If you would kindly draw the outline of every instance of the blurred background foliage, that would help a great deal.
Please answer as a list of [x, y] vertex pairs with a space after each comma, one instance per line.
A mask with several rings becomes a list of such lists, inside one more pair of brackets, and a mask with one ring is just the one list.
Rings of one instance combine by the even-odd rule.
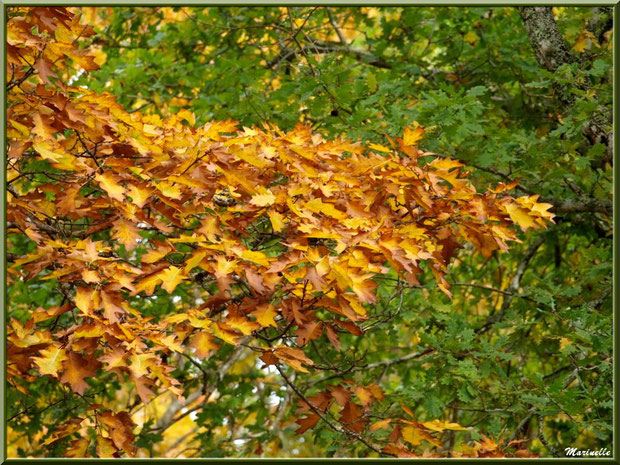
[[[344, 351], [338, 352], [324, 341], [309, 347], [309, 357], [352, 368], [338, 378], [380, 384], [387, 395], [375, 412], [384, 418], [401, 403], [411, 407], [419, 420], [444, 419], [475, 429], [443, 434], [445, 448], [458, 450], [458, 444], [488, 436], [494, 440], [527, 439], [529, 450], [542, 456], [564, 455], [564, 447], [612, 448], [612, 121], [612, 29], [610, 8], [553, 8], [556, 23], [572, 57], [551, 71], [538, 61], [519, 10], [506, 7], [319, 7], [98, 7], [84, 8], [83, 22], [96, 25], [92, 45], [99, 50], [100, 71], [74, 76], [74, 84], [113, 93], [127, 109], [166, 115], [187, 107], [196, 114], [198, 124], [231, 118], [248, 127], [268, 121], [288, 130], [301, 121], [323, 134], [386, 144], [415, 121], [428, 129], [421, 148], [460, 159], [470, 167], [474, 184], [482, 191], [502, 181], [519, 180], [522, 193], [537, 194], [555, 206], [556, 224], [542, 232], [530, 229], [510, 253], [495, 253], [488, 261], [468, 247], [460, 251], [449, 276], [454, 296], [450, 301], [429, 278], [413, 289], [394, 279], [384, 279], [364, 337], [342, 336]], [[364, 447], [321, 426], [298, 437], [290, 416], [297, 402], [276, 373], [263, 371], [252, 353], [226, 346], [202, 365], [216, 374], [218, 398], [186, 413], [164, 394], [145, 407], [134, 403], [133, 418], [141, 426], [138, 443], [145, 456], [365, 456]], [[10, 315], [19, 318], [28, 307], [57, 304], [51, 284], [17, 282], [9, 287]], [[162, 291], [143, 311], [158, 315], [171, 313], [191, 299], [180, 285], [172, 296]], [[29, 455], [27, 436], [40, 433], [36, 419], [13, 422], [9, 440], [16, 455]], [[295, 380], [309, 395], [335, 380], [318, 371]], [[71, 417], [77, 405], [59, 403], [44, 412], [59, 419]], [[133, 405], [133, 395], [121, 387], [105, 390], [121, 404]], [[180, 363], [175, 377], [199, 378], [196, 367]], [[20, 392], [9, 391], [9, 418], [20, 409]], [[173, 408], [187, 414], [172, 425], [163, 421]], [[14, 236], [12, 246], [17, 252], [28, 247]], [[41, 377], [40, 392], [53, 388]], [[112, 374], [101, 383], [119, 383]]]

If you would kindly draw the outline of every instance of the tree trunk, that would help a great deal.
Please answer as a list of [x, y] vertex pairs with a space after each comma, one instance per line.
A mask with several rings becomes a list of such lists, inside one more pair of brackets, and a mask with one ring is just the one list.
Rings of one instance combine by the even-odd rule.
[[[567, 63], [574, 63], [576, 59], [572, 54], [558, 27], [551, 7], [519, 7], [519, 11], [528, 34], [535, 56], [541, 67], [551, 72], [555, 72], [560, 65]], [[611, 108], [600, 107], [583, 129], [583, 134], [591, 145], [599, 143], [605, 145], [607, 149], [601, 159], [592, 163], [592, 169], [604, 169], [606, 163], [613, 164], [613, 143], [611, 133], [604, 128], [611, 124], [612, 119]], [[608, 25], [609, 10], [605, 7], [596, 9], [588, 27], [595, 34], [601, 36]], [[575, 100], [574, 96], [558, 89], [560, 101], [567, 107], [572, 105]]]
[[551, 7], [519, 7], [519, 11], [528, 34], [535, 55], [540, 65], [549, 71], [554, 72], [561, 64], [574, 62], [574, 58], [571, 53], [564, 39], [559, 30]]
[[602, 7], [597, 7], [593, 9], [592, 16], [588, 24], [588, 29], [600, 43], [602, 41], [605, 33], [613, 28], [613, 7], [609, 6]]

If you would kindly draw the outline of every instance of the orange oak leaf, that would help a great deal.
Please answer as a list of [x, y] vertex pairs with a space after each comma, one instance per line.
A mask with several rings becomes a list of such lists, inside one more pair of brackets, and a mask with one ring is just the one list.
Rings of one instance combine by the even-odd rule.
[[59, 440], [68, 436], [78, 431], [81, 427], [81, 425], [84, 420], [85, 419], [77, 417], [71, 419], [64, 423], [54, 429], [52, 433], [43, 443], [44, 446], [52, 444]]
[[52, 65], [48, 60], [43, 57], [41, 57], [34, 63], [34, 67], [37, 71], [39, 76], [44, 83], [48, 84], [52, 84], [49, 78], [52, 77], [59, 77], [53, 72]]
[[125, 245], [126, 250], [133, 250], [138, 244], [142, 237], [140, 236], [138, 228], [131, 222], [123, 219], [120, 219], [113, 223], [112, 233], [113, 231], [112, 237]]
[[191, 338], [190, 347], [194, 347], [196, 356], [201, 359], [205, 359], [209, 356], [211, 352], [218, 349], [219, 347], [213, 340], [212, 334], [206, 331], [197, 331]]
[[67, 359], [62, 362], [64, 370], [62, 377], [60, 379], [61, 382], [69, 384], [74, 392], [82, 395], [89, 385], [85, 382], [85, 378], [94, 376], [101, 363], [96, 359], [94, 355], [91, 355], [86, 358], [82, 357], [79, 353], [69, 352]]
[[311, 366], [315, 364], [311, 359], [307, 358], [304, 352], [299, 349], [281, 346], [275, 348], [273, 352], [276, 357], [288, 365], [294, 368], [295, 370], [307, 373], [309, 372], [303, 365]]
[[311, 321], [300, 327], [298, 329], [296, 333], [297, 335], [297, 344], [300, 346], [304, 346], [310, 341], [316, 339], [320, 337], [323, 331], [323, 326], [321, 322]]
[[320, 418], [318, 414], [314, 413], [308, 413], [302, 418], [295, 420], [301, 426], [294, 432], [297, 434], [302, 434], [306, 431], [316, 426]]
[[101, 422], [107, 427], [110, 438], [116, 448], [124, 450], [129, 456], [133, 457], [137, 451], [137, 447], [133, 443], [134, 435], [132, 431], [135, 425], [128, 413], [124, 411], [119, 412], [115, 414], [110, 411], [104, 411], [100, 416]]

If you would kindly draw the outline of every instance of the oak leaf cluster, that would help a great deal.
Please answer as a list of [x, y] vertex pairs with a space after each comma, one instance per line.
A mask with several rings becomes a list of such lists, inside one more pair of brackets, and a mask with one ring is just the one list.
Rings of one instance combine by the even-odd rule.
[[[142, 402], [148, 403], [158, 391], [167, 390], [184, 399], [184, 385], [173, 376], [169, 358], [174, 352], [204, 360], [225, 344], [249, 346], [264, 366], [290, 367], [300, 372], [310, 372], [316, 363], [303, 352], [307, 343], [320, 340], [342, 351], [342, 333], [364, 336], [360, 326], [376, 299], [377, 278], [393, 270], [409, 284], [416, 284], [423, 267], [430, 269], [443, 293], [451, 294], [445, 272], [462, 244], [471, 242], [485, 257], [517, 240], [515, 228], [541, 228], [554, 217], [536, 197], [514, 197], [509, 194], [514, 184], [480, 192], [469, 182], [463, 162], [422, 152], [417, 144], [426, 135], [420, 126], [406, 128], [402, 138], [387, 139], [387, 145], [365, 144], [344, 139], [328, 140], [302, 125], [287, 133], [270, 124], [249, 128], [230, 121], [213, 121], [199, 125], [190, 111], [182, 110], [168, 118], [123, 110], [112, 95], [70, 85], [72, 73], [98, 69], [96, 56], [79, 42], [95, 32], [74, 11], [55, 7], [23, 8], [8, 21], [8, 184], [7, 219], [10, 233], [23, 233], [36, 245], [31, 253], [11, 260], [9, 280], [54, 280], [63, 299], [59, 306], [32, 309], [27, 322], [8, 321], [8, 379], [23, 392], [35, 378], [46, 375], [81, 396], [90, 390], [89, 382], [103, 370], [132, 385]], [[434, 433], [463, 427], [442, 421], [418, 422], [412, 417], [371, 421], [364, 415], [369, 405], [384, 395], [380, 387], [343, 384], [329, 386], [300, 404], [297, 414], [300, 434], [316, 425], [333, 405], [345, 434], [371, 434], [390, 428], [384, 453], [410, 457], [421, 443], [438, 446]], [[46, 443], [68, 437], [87, 427], [96, 430], [95, 452], [100, 458], [136, 454], [129, 413], [94, 404], [89, 418], [77, 418], [57, 427]], [[159, 318], [142, 314], [139, 304], [159, 293], [173, 294], [180, 289], [196, 297], [196, 304]], [[90, 455], [88, 435], [72, 440], [65, 455], [74, 457]], [[469, 452], [474, 455], [498, 448], [483, 442]], [[68, 326], [55, 325], [60, 316], [72, 316]]]

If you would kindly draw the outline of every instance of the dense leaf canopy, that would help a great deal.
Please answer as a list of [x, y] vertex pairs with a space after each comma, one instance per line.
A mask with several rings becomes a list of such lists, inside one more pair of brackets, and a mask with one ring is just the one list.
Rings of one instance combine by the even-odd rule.
[[9, 8], [7, 30], [7, 201], [8, 295], [7, 346], [8, 444], [11, 457], [449, 456], [454, 457], [560, 456], [566, 447], [611, 449], [612, 427], [612, 237], [611, 12], [608, 8], [256, 7]]

